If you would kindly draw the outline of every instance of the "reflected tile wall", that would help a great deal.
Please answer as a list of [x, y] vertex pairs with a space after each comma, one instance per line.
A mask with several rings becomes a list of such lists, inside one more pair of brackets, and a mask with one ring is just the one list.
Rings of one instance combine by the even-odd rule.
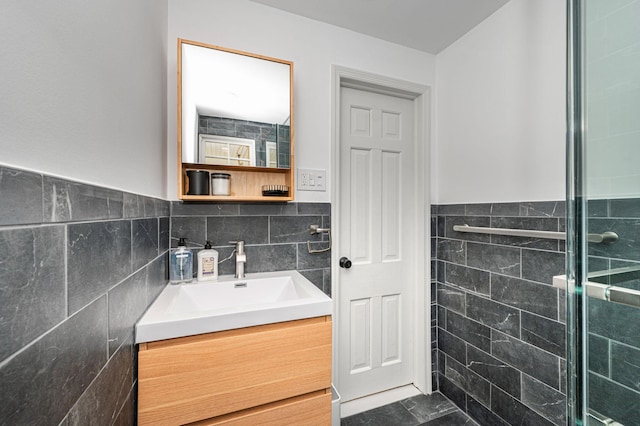
[[312, 225], [329, 228], [331, 224], [331, 210], [330, 203], [276, 203], [254, 204], [220, 203], [192, 204], [175, 201], [171, 203], [171, 246], [176, 247], [180, 237], [188, 238], [187, 245], [195, 251], [202, 249], [206, 240], [210, 240], [213, 246], [218, 252], [221, 260], [219, 272], [223, 275], [234, 274], [235, 264], [232, 255], [234, 247], [229, 241], [241, 240], [245, 241], [247, 260], [245, 269], [248, 273], [257, 272], [264, 272], [295, 269], [299, 271], [328, 295], [331, 296], [330, 251], [322, 253], [309, 254], [306, 241], [312, 241], [312, 249], [321, 249], [329, 246], [325, 236], [311, 235], [308, 228]]
[[466, 204], [432, 206], [432, 273], [437, 299], [437, 334], [436, 367], [439, 390], [482, 425], [532, 424], [541, 425], [565, 425], [564, 355], [565, 351], [564, 292], [552, 287], [551, 276], [564, 273], [564, 242], [544, 239], [472, 234], [453, 231], [453, 225], [462, 225], [557, 231], [564, 230], [565, 210], [563, 201], [547, 202]]
[[[588, 300], [589, 360], [589, 407], [597, 412], [622, 424], [637, 424], [640, 414], [640, 309], [594, 299]], [[590, 244], [588, 263], [590, 272], [603, 271], [614, 268], [640, 266], [638, 252], [640, 245], [640, 198], [589, 201], [588, 205], [589, 217], [587, 225], [589, 233], [598, 233], [609, 231], [617, 232], [620, 239], [614, 244]], [[632, 289], [640, 289], [640, 275], [636, 273], [609, 280], [597, 280]]]
[[56, 424], [73, 425], [96, 424], [134, 424], [136, 384], [133, 337], [134, 324], [167, 283], [167, 253], [169, 246], [169, 205], [166, 201], [56, 178], [32, 172], [0, 167], [0, 330], [0, 395], [4, 396], [0, 409], [0, 424]]

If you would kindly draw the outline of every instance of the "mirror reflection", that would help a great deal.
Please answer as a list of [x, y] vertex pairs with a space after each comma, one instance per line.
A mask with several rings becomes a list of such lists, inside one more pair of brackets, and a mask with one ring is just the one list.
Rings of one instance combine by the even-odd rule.
[[181, 109], [180, 128], [183, 163], [284, 168], [290, 168], [291, 82], [291, 64], [287, 62], [180, 40], [181, 60], [181, 87], [179, 91]]

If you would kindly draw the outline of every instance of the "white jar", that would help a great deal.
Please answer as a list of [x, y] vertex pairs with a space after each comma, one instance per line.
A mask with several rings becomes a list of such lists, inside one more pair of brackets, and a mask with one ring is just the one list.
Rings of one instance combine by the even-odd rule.
[[230, 195], [230, 174], [224, 173], [211, 173], [212, 185], [212, 195], [223, 195], [227, 196]]

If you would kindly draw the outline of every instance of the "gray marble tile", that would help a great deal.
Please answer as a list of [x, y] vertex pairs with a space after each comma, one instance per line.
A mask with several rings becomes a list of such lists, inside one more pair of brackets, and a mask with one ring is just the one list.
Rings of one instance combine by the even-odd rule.
[[147, 305], [151, 304], [167, 285], [169, 281], [169, 274], [168, 270], [169, 258], [168, 254], [159, 257], [146, 267], [146, 272], [148, 276], [147, 281]]
[[[244, 240], [246, 245], [265, 244], [269, 244], [269, 224], [267, 216], [239, 217], [227, 216], [229, 217], [207, 217], [207, 238], [211, 241], [214, 246], [221, 245], [230, 245], [229, 241]], [[176, 234], [172, 230], [172, 234], [175, 238]]]
[[589, 333], [588, 338], [588, 348], [589, 354], [588, 358], [589, 366], [589, 370], [609, 378], [610, 352], [609, 345], [611, 340]]
[[381, 407], [341, 419], [341, 426], [348, 426], [365, 425], [370, 426], [386, 426], [399, 425], [414, 426], [419, 424], [416, 418], [399, 402], [395, 402]]
[[462, 389], [464, 389], [466, 393], [485, 405], [489, 405], [490, 403], [491, 384], [486, 380], [471, 370], [466, 368], [465, 365], [457, 361], [450, 357], [446, 357], [444, 373], [445, 377]]
[[477, 425], [477, 423], [460, 411], [457, 411], [424, 423], [420, 426], [473, 426]]
[[298, 215], [316, 215], [331, 216], [331, 203], [296, 203], [297, 207]]
[[522, 249], [522, 278], [525, 279], [538, 282], [545, 284], [552, 285], [553, 276], [565, 274], [565, 253]]
[[80, 426], [92, 424], [101, 425], [113, 424], [116, 420], [121, 408], [128, 398], [133, 387], [132, 354], [132, 345], [130, 340], [129, 344], [125, 344], [114, 354], [105, 367], [73, 406], [67, 417], [69, 425]]
[[526, 312], [521, 312], [521, 339], [525, 342], [546, 350], [560, 357], [564, 357], [566, 352], [566, 328], [564, 324], [535, 315], [530, 314]]
[[640, 324], [640, 309], [628, 306], [617, 304], [595, 299], [590, 299], [588, 306], [588, 326], [590, 332], [634, 347], [640, 347], [640, 335], [637, 329], [637, 324]]
[[239, 213], [240, 205], [233, 203], [186, 203], [179, 201], [171, 201], [171, 217], [186, 216], [237, 216]]
[[559, 389], [559, 358], [545, 351], [502, 333], [496, 331], [492, 331], [492, 350], [491, 355], [526, 373], [535, 378], [551, 386], [556, 389]]
[[39, 226], [37, 227], [0, 230], [0, 305], [0, 362], [61, 321], [66, 317], [64, 242], [64, 226]]
[[240, 204], [239, 214], [249, 216], [256, 215], [260, 216], [289, 215], [296, 215], [298, 209], [296, 203], [288, 203], [270, 203]]
[[[331, 251], [327, 251], [319, 253], [309, 253], [308, 248], [306, 243], [299, 243], [297, 246], [297, 269], [304, 269], [327, 268], [331, 268]], [[311, 244], [312, 250], [320, 250], [328, 247], [328, 242], [315, 242]]]
[[520, 215], [523, 216], [550, 217], [566, 217], [566, 201], [542, 201], [540, 202], [531, 202], [521, 203], [520, 208]]
[[323, 271], [323, 287], [324, 293], [331, 297], [332, 297], [332, 281], [331, 268], [325, 268]]
[[134, 331], [134, 326], [148, 306], [147, 301], [147, 291], [148, 270], [144, 268], [129, 277], [108, 292], [109, 332], [109, 352], [111, 356], [126, 340], [132, 340]]
[[438, 381], [439, 391], [456, 405], [457, 407], [466, 412], [466, 395], [465, 391], [456, 385], [444, 376], [441, 372], [438, 377]]
[[445, 266], [445, 282], [448, 284], [452, 284], [474, 292], [489, 295], [490, 293], [490, 273], [479, 269], [470, 268], [465, 266], [447, 263]]
[[44, 222], [61, 222], [106, 219], [118, 219], [123, 217], [124, 209], [123, 193], [115, 190], [51, 177], [44, 176], [43, 192], [44, 196]]
[[461, 216], [465, 215], [465, 204], [456, 204], [444, 205], [440, 204], [442, 205], [438, 205], [438, 215], [442, 216], [449, 215], [456, 215]]
[[478, 203], [476, 204], [465, 204], [465, 216], [490, 216], [492, 209], [492, 203]]
[[[205, 217], [197, 216], [192, 217], [171, 217], [171, 240], [170, 238], [171, 247], [177, 247], [180, 238], [187, 238], [187, 247], [204, 247], [205, 242], [207, 239], [211, 239], [207, 234], [207, 221]], [[212, 245], [217, 245], [219, 241], [212, 240]], [[228, 240], [223, 241], [226, 244]]]
[[520, 402], [498, 388], [494, 386], [492, 389], [491, 410], [511, 425], [552, 426], [555, 425], [541, 416]]
[[154, 259], [158, 256], [159, 240], [159, 230], [158, 219], [154, 218], [150, 219], [143, 219], [133, 220], [131, 224], [132, 228], [132, 238], [131, 242], [132, 246], [132, 267], [134, 271], [139, 269]]
[[609, 217], [609, 200], [588, 200], [587, 205], [587, 215], [589, 218], [596, 217]]
[[148, 208], [145, 212], [145, 216], [149, 218], [150, 217], [169, 217], [171, 212], [170, 201], [154, 198], [153, 201], [154, 207], [154, 211], [149, 211]]
[[322, 216], [273, 216], [269, 218], [269, 241], [271, 244], [278, 243], [288, 243], [312, 241], [321, 241], [322, 234], [310, 234], [310, 226], [315, 225], [322, 227]]
[[144, 204], [142, 200], [142, 196], [135, 194], [124, 192], [123, 195], [123, 218], [140, 218], [145, 217]]
[[[461, 339], [440, 328], [438, 330], [438, 349], [443, 353], [463, 364], [466, 364], [467, 360], [466, 355], [466, 343]], [[438, 367], [444, 372], [442, 365]]]
[[420, 395], [401, 400], [400, 403], [420, 422], [425, 422], [443, 416], [452, 412], [457, 411], [457, 407], [450, 401], [441, 394], [436, 392], [429, 395]]
[[306, 278], [314, 284], [315, 286], [324, 291], [324, 269], [313, 269], [311, 270], [300, 270], [299, 272]]
[[467, 242], [467, 265], [475, 268], [487, 270], [500, 274], [519, 277], [521, 268], [521, 257], [519, 248], [500, 246], [479, 243]]
[[[615, 342], [611, 342], [611, 379], [640, 393], [640, 348], [635, 348]], [[638, 394], [639, 401], [640, 403], [640, 394]]]
[[135, 425], [137, 418], [136, 414], [135, 409], [137, 403], [136, 399], [137, 391], [137, 386], [134, 385], [125, 402], [121, 408], [112, 426], [128, 426]]
[[471, 397], [467, 396], [467, 414], [481, 425], [492, 426], [509, 426], [509, 424], [499, 417], [488, 408], [476, 401]]
[[[250, 246], [246, 247], [247, 261], [245, 269], [247, 273], [264, 272], [288, 270], [292, 270], [296, 269], [296, 244], [282, 244], [280, 245], [272, 245]], [[235, 271], [235, 266], [233, 258], [232, 263], [233, 271]], [[312, 267], [303, 269], [312, 269]]]
[[566, 397], [556, 390], [524, 374], [522, 380], [522, 395], [521, 402], [556, 425], [566, 425]]
[[131, 259], [131, 221], [127, 220], [119, 221], [97, 222], [74, 224], [67, 225], [67, 264], [68, 304], [69, 313], [75, 312], [119, 282], [132, 272]]
[[624, 425], [635, 425], [640, 417], [640, 394], [596, 374], [589, 373], [589, 407], [594, 410]]
[[442, 261], [438, 260], [437, 262], [436, 275], [436, 279], [438, 283], [445, 283], [446, 279], [445, 277], [446, 267], [446, 263]]
[[476, 296], [472, 294], [466, 294], [466, 313], [468, 317], [478, 322], [494, 329], [499, 330], [512, 336], [519, 337], [520, 333], [520, 311], [485, 298]]
[[467, 293], [459, 289], [447, 285], [439, 284], [437, 286], [437, 301], [438, 305], [461, 314], [465, 314], [466, 299]]
[[[471, 370], [475, 372], [493, 384], [512, 395], [514, 397], [519, 399], [521, 395], [521, 374], [518, 370], [480, 350], [468, 345], [467, 348], [467, 361], [466, 366]], [[485, 406], [489, 406], [489, 403], [485, 403], [481, 401]]]
[[159, 220], [159, 233], [158, 248], [159, 254], [166, 252], [170, 247], [170, 218], [165, 217], [161, 217]]
[[106, 363], [107, 359], [107, 309], [106, 296], [103, 296], [35, 342], [9, 361], [0, 367], [0, 395], [4, 396], [0, 409], [0, 418], [8, 425], [39, 425], [60, 423], [68, 412]]
[[551, 286], [499, 275], [492, 275], [491, 290], [491, 299], [508, 305], [523, 310], [553, 319], [557, 319], [558, 313], [558, 290]]
[[515, 202], [513, 203], [493, 203], [491, 207], [491, 213], [490, 211], [491, 216], [520, 216], [520, 203]]
[[490, 328], [477, 322], [451, 311], [446, 312], [446, 330], [450, 333], [479, 348], [489, 353], [490, 349], [491, 337]]
[[43, 179], [42, 175], [35, 173], [0, 166], [0, 210], [0, 225], [37, 224], [43, 222]]
[[640, 198], [630, 198], [628, 199], [615, 199], [609, 200], [610, 210], [609, 217], [616, 218], [640, 218]]

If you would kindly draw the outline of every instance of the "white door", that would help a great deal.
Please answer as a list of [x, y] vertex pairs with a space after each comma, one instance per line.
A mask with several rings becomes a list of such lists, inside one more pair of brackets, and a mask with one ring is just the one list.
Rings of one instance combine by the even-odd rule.
[[341, 235], [339, 256], [348, 258], [353, 264], [350, 268], [339, 267], [340, 292], [338, 304], [339, 314], [338, 346], [339, 366], [339, 390], [344, 402], [411, 383], [413, 376], [413, 346], [412, 301], [415, 276], [415, 249], [418, 236], [413, 226], [416, 210], [414, 168], [414, 106], [411, 100], [342, 87], [341, 92], [340, 171], [340, 196], [339, 215]]

